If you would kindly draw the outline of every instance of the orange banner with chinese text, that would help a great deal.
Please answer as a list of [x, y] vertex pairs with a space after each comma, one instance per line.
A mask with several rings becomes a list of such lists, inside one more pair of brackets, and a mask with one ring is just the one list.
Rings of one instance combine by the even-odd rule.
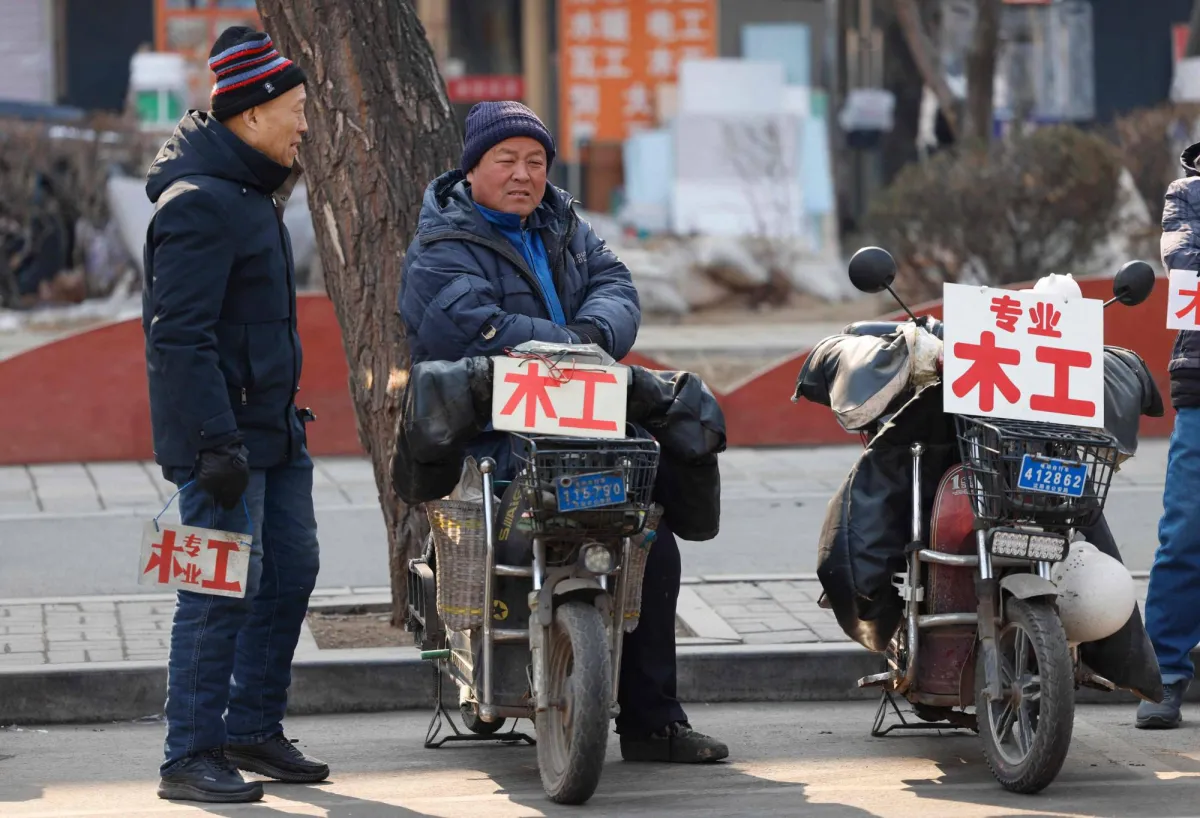
[[676, 84], [679, 63], [685, 59], [717, 57], [718, 20], [716, 0], [559, 0], [558, 29], [559, 52], [560, 126], [556, 138], [559, 156], [574, 162], [577, 142], [620, 142], [636, 130], [655, 126], [658, 87]]

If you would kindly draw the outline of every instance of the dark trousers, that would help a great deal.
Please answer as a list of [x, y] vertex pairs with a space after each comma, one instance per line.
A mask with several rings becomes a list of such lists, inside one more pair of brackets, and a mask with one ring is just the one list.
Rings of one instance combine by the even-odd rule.
[[[212, 498], [193, 485], [179, 496], [181, 520], [185, 525], [247, 533], [247, 513], [253, 536], [247, 593], [241, 598], [178, 591], [168, 666], [168, 693], [165, 709], [167, 728], [163, 774], [198, 753], [230, 743], [258, 744], [281, 732], [291, 679], [291, 664], [319, 570], [319, 550], [312, 494], [313, 464], [306, 450], [290, 463], [264, 470], [252, 470], [244, 504], [230, 511], [216, 505]], [[190, 469], [174, 469], [166, 476], [181, 487], [193, 478]]]
[[677, 721], [686, 721], [686, 715], [677, 698], [676, 649], [676, 612], [681, 576], [681, 558], [676, 538], [664, 522], [660, 522], [647, 561], [643, 583], [642, 606], [639, 624], [633, 632], [625, 634], [618, 694], [620, 713], [616, 721], [617, 733], [634, 736], [649, 734]]

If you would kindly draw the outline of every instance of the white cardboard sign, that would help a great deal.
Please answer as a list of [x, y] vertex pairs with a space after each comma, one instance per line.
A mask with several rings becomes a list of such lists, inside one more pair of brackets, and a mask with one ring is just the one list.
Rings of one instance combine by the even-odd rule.
[[144, 525], [139, 568], [139, 584], [189, 591], [206, 594], [241, 598], [245, 596], [250, 559], [252, 535], [161, 523], [149, 520]]
[[558, 436], [623, 439], [625, 432], [629, 370], [622, 366], [605, 366], [565, 363], [552, 365], [543, 358], [494, 357], [492, 425], [496, 430]]
[[1169, 271], [1169, 285], [1167, 323], [1167, 329], [1200, 331], [1200, 272], [1189, 270], [1173, 270]]
[[1095, 427], [1104, 426], [1103, 301], [1058, 295], [953, 284], [944, 285], [944, 410], [952, 413]]

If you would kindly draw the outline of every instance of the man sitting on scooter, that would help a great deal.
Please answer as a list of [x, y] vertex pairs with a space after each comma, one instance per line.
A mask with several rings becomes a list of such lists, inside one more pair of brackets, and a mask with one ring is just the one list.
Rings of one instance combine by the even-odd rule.
[[[534, 112], [516, 101], [477, 103], [468, 114], [461, 167], [432, 180], [425, 193], [416, 235], [406, 254], [399, 298], [400, 313], [407, 332], [413, 362], [502, 355], [506, 349], [531, 341], [597, 344], [618, 361], [631, 350], [640, 324], [640, 303], [628, 269], [573, 209], [573, 198], [546, 180], [555, 155], [554, 139]], [[711, 762], [728, 756], [726, 744], [692, 730], [676, 696], [675, 615], [681, 575], [680, 555], [676, 539], [662, 522], [645, 569], [640, 625], [624, 639], [616, 725], [624, 761]], [[512, 480], [516, 471], [507, 434], [489, 430], [472, 443], [470, 455], [495, 459], [497, 480]]]

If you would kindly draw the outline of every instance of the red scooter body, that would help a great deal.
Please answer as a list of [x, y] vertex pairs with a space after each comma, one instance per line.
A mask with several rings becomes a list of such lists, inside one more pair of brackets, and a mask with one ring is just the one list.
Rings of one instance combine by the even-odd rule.
[[[973, 704], [975, 663], [973, 657], [976, 635], [975, 626], [951, 626], [925, 629], [920, 632], [919, 662], [913, 700], [932, 706], [965, 707]], [[970, 555], [976, 553], [973, 513], [962, 465], [954, 467], [943, 476], [936, 494], [929, 525], [929, 546], [931, 550], [952, 555]], [[929, 614], [971, 613], [977, 610], [973, 568], [934, 564], [926, 564], [924, 612]]]

